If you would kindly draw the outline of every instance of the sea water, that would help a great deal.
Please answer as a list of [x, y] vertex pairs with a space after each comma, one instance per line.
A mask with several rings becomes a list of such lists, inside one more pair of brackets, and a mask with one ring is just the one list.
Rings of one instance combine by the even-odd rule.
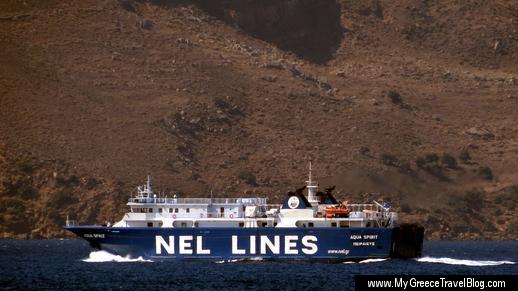
[[406, 260], [396, 259], [368, 259], [358, 262], [333, 263], [305, 262], [271, 262], [258, 259], [243, 261], [155, 261], [143, 258], [133, 258], [117, 256], [104, 251], [92, 251], [87, 243], [81, 240], [30, 240], [26, 241], [0, 240], [0, 289], [155, 289], [160, 288], [190, 290], [197, 289], [252, 289], [293, 290], [321, 288], [346, 290], [354, 287], [354, 274], [435, 274], [439, 275], [452, 274], [464, 275], [487, 274], [518, 274], [518, 241], [426, 241], [424, 247], [424, 257], [417, 259]]

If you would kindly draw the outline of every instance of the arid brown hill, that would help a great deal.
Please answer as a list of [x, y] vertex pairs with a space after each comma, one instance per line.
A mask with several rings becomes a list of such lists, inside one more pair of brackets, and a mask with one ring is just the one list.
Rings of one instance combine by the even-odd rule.
[[67, 214], [85, 224], [119, 220], [133, 187], [151, 173], [156, 189], [188, 196], [206, 196], [212, 190], [216, 195], [266, 195], [277, 202], [289, 190], [299, 187], [306, 177], [308, 160], [313, 160], [316, 176], [322, 186], [336, 184], [339, 198], [360, 201], [383, 199], [392, 201], [404, 220], [417, 220], [427, 227], [427, 238], [518, 238], [518, 60], [518, 8], [513, 1], [374, 1], [329, 1], [319, 0], [279, 1], [138, 1], [134, 0], [66, 1], [9, 0], [0, 2], [0, 237], [57, 237], [66, 235], [60, 229]]

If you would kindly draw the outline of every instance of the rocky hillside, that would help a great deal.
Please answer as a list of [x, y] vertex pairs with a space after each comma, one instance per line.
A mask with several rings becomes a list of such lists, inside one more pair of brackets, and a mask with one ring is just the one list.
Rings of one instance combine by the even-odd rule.
[[307, 174], [307, 161], [312, 160], [320, 186], [337, 185], [338, 198], [365, 201], [373, 199], [391, 200], [405, 221], [418, 221], [426, 226], [428, 239], [518, 238], [518, 54], [518, 8], [512, 0], [478, 1], [401, 0], [391, 1], [333, 1], [323, 0], [229, 1], [103, 0], [61, 1], [9, 0], [0, 2], [0, 236], [22, 238], [61, 237], [66, 235], [60, 228], [68, 214], [82, 223], [99, 223], [120, 219], [131, 191], [150, 173], [157, 189], [186, 196], [206, 196], [212, 189], [214, 196], [265, 195], [278, 202], [285, 192], [301, 185]]

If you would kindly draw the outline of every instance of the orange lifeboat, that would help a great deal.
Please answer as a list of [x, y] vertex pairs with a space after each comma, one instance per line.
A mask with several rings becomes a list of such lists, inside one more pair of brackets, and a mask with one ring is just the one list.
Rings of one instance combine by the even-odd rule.
[[343, 207], [328, 207], [323, 210], [326, 212], [326, 216], [327, 218], [342, 217], [347, 217], [350, 212], [351, 211], [347, 208]]

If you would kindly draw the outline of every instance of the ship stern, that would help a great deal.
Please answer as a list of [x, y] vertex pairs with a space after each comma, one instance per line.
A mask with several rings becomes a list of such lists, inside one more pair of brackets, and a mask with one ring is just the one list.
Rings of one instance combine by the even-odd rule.
[[421, 257], [423, 252], [424, 232], [424, 227], [420, 225], [412, 223], [403, 224], [393, 229], [391, 254], [389, 255], [394, 258], [398, 258], [407, 259]]

